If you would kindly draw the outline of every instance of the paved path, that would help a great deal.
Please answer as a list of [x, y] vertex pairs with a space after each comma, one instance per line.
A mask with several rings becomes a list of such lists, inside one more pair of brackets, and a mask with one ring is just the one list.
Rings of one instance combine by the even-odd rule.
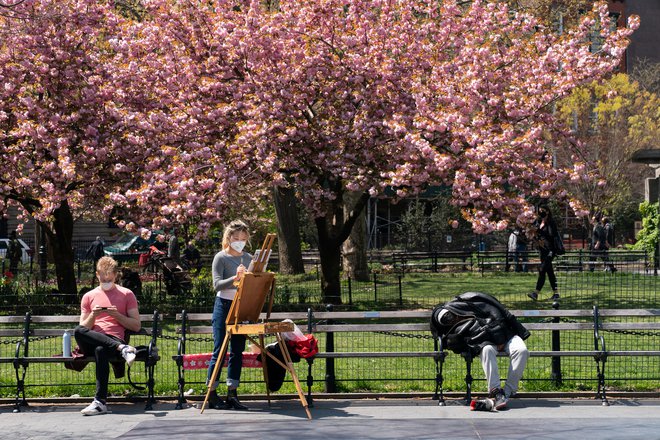
[[440, 408], [434, 401], [424, 399], [390, 400], [319, 400], [311, 410], [314, 420], [308, 421], [298, 401], [274, 401], [270, 409], [265, 401], [248, 401], [250, 412], [206, 410], [203, 415], [194, 407], [175, 411], [173, 402], [158, 402], [152, 411], [144, 412], [144, 404], [111, 403], [109, 414], [85, 418], [78, 412], [87, 404], [38, 404], [25, 409], [20, 413], [11, 413], [11, 406], [0, 405], [0, 425], [4, 438], [39, 439], [162, 439], [266, 439], [271, 440], [296, 438], [308, 440], [351, 439], [563, 439], [627, 439], [660, 440], [660, 400], [612, 399], [608, 408], [593, 400], [531, 399], [512, 400], [509, 410], [495, 413], [473, 412], [456, 402]]

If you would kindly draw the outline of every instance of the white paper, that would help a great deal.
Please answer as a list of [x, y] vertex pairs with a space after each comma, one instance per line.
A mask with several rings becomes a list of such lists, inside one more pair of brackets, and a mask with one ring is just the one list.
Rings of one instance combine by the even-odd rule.
[[[253, 272], [254, 266], [255, 266], [255, 262], [259, 260], [259, 255], [260, 257], [261, 250], [259, 249], [260, 250], [256, 250], [253, 256], [253, 258], [247, 270], [249, 272]], [[266, 271], [267, 266], [269, 258], [270, 258], [272, 250], [268, 250], [268, 254], [264, 264], [262, 271]]]

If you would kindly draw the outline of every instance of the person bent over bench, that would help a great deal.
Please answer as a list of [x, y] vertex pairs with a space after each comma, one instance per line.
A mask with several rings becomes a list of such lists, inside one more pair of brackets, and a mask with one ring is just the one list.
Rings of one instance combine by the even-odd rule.
[[108, 392], [109, 370], [109, 363], [121, 355], [130, 367], [136, 356], [136, 349], [125, 342], [126, 338], [126, 330], [139, 331], [141, 327], [137, 301], [135, 295], [130, 290], [115, 284], [119, 271], [117, 262], [112, 258], [107, 256], [99, 259], [96, 269], [96, 275], [99, 281], [100, 285], [84, 295], [81, 301], [80, 325], [74, 330], [74, 336], [80, 350], [84, 355], [96, 357], [96, 392], [93, 402], [80, 412], [84, 415], [89, 416], [107, 413], [106, 401]]
[[[529, 332], [497, 299], [484, 293], [468, 292], [458, 296], [453, 300], [434, 308], [431, 319], [431, 328], [434, 333], [442, 337], [443, 346], [447, 347], [456, 353], [467, 355], [470, 359], [476, 355], [480, 357], [483, 369], [487, 380], [490, 400], [486, 406], [476, 401], [471, 402], [471, 409], [491, 409], [500, 410], [506, 408], [509, 398], [516, 393], [526, 365], [529, 353], [524, 341], [530, 336]], [[506, 353], [511, 361], [505, 385], [502, 389], [497, 360], [498, 351]]]

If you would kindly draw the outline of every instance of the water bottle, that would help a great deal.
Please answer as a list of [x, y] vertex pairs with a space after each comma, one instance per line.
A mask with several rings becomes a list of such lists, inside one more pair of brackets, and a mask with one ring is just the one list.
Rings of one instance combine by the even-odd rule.
[[473, 400], [471, 401], [470, 408], [471, 411], [495, 411], [495, 407], [493, 399], [488, 398], [483, 398], [485, 399]]
[[71, 349], [71, 337], [68, 331], [65, 331], [63, 335], [63, 357], [67, 357], [67, 358], [72, 356]]

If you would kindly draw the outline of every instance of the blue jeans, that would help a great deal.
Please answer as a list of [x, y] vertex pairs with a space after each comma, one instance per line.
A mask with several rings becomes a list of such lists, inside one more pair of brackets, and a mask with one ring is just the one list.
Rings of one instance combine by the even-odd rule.
[[[214, 343], [214, 347], [207, 374], [207, 383], [209, 382], [216, 364], [222, 344], [226, 335], [226, 319], [232, 303], [232, 300], [223, 299], [216, 296], [212, 317], [212, 323]], [[240, 382], [240, 378], [242, 366], [242, 354], [245, 348], [246, 342], [245, 336], [241, 335], [233, 335], [230, 340], [228, 367], [226, 383], [229, 388], [237, 388]], [[211, 386], [211, 390], [217, 388], [222, 367], [219, 368], [216, 380]]]

